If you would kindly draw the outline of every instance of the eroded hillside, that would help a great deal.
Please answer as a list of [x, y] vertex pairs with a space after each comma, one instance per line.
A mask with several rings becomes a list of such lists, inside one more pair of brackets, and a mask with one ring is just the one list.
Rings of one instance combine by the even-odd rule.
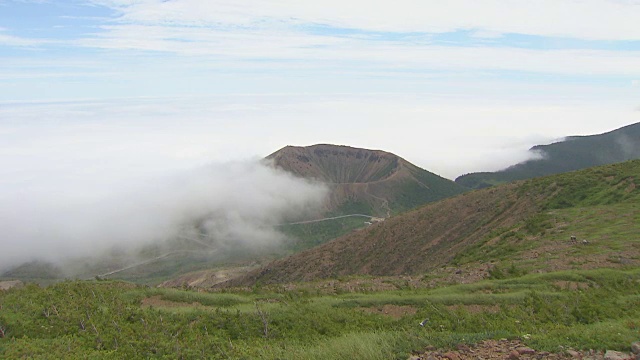
[[617, 267], [640, 264], [640, 210], [639, 206], [640, 160], [510, 184], [468, 193], [422, 207], [296, 255], [272, 263], [241, 278], [230, 281], [227, 285], [244, 285], [304, 281], [356, 274], [382, 276], [408, 274], [424, 274], [446, 266], [455, 266], [468, 271], [475, 269], [493, 270], [498, 277], [498, 266], [520, 268], [524, 271], [542, 271], [577, 268]]

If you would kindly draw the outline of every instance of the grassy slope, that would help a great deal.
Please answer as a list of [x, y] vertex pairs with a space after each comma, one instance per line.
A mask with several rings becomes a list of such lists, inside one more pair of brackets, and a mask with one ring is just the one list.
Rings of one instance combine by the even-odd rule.
[[640, 157], [640, 123], [621, 128], [608, 133], [590, 136], [570, 137], [563, 141], [547, 145], [535, 146], [532, 150], [541, 152], [545, 155], [544, 159], [527, 161], [497, 172], [487, 172], [467, 174], [456, 179], [457, 183], [472, 188], [482, 188], [508, 182], [578, 170], [590, 167], [636, 159]]
[[[406, 261], [412, 268], [439, 261], [454, 261], [461, 267], [493, 261], [490, 278], [473, 283], [430, 288], [414, 288], [409, 283], [392, 285], [395, 290], [380, 291], [366, 287], [340, 292], [334, 284], [351, 279], [338, 279], [333, 284], [316, 282], [291, 285], [255, 286], [249, 289], [212, 293], [152, 288], [111, 281], [65, 282], [43, 288], [33, 285], [0, 293], [0, 359], [31, 358], [115, 358], [308, 359], [406, 359], [411, 351], [430, 345], [448, 348], [489, 338], [519, 338], [538, 350], [557, 351], [562, 348], [627, 350], [630, 343], [640, 337], [640, 269], [638, 262], [640, 225], [639, 192], [635, 187], [640, 177], [640, 160], [463, 194], [458, 198], [427, 206], [352, 235], [352, 241], [365, 231], [375, 242], [355, 243], [356, 247], [329, 248], [318, 254], [330, 258], [338, 252], [356, 252], [344, 255], [354, 263], [356, 269], [368, 263], [370, 271], [412, 270], [398, 261]], [[589, 245], [572, 245], [567, 241], [570, 234], [590, 241]], [[417, 244], [434, 251], [439, 258], [429, 258], [414, 248]], [[570, 266], [563, 271], [545, 272], [550, 264]], [[361, 256], [356, 246], [365, 246], [375, 261]], [[386, 256], [377, 255], [378, 241]], [[427, 317], [430, 321], [423, 327], [416, 325]], [[398, 317], [386, 316], [386, 312], [397, 312]], [[422, 261], [413, 263], [413, 252]]]
[[[360, 292], [329, 295], [316, 294], [312, 283], [307, 290], [290, 291], [277, 287], [234, 293], [207, 293], [143, 287], [117, 282], [64, 282], [43, 289], [33, 285], [0, 293], [0, 325], [5, 331], [0, 340], [0, 357], [4, 359], [32, 358], [71, 359], [80, 356], [94, 359], [131, 358], [288, 359], [406, 359], [411, 351], [430, 345], [448, 348], [489, 338], [522, 338], [528, 345], [540, 350], [558, 351], [559, 346], [581, 349], [608, 349], [627, 350], [629, 344], [640, 336], [640, 270], [624, 270], [569, 271], [525, 276], [431, 289], [411, 289], [377, 292]], [[384, 315], [383, 309], [405, 309], [404, 315], [393, 317]], [[430, 321], [423, 327], [416, 325], [426, 317]]]
[[[582, 265], [588, 267], [613, 266], [638, 263], [640, 259], [639, 239], [632, 234], [640, 233], [639, 209], [640, 191], [635, 186], [640, 183], [640, 161], [626, 162], [476, 191], [426, 206], [304, 252], [275, 262], [236, 281], [233, 285], [242, 284], [300, 281], [354, 274], [385, 275], [419, 274], [431, 271], [452, 263], [472, 268], [490, 267], [492, 262], [521, 262], [531, 270], [543, 270], [549, 267], [561, 269]], [[590, 241], [588, 246], [580, 247], [568, 242], [571, 234]]]
[[290, 240], [286, 246], [286, 251], [293, 252], [297, 252], [311, 248], [322, 244], [341, 235], [367, 226], [365, 223], [368, 219], [361, 217], [346, 218], [307, 224], [285, 225], [279, 228]]

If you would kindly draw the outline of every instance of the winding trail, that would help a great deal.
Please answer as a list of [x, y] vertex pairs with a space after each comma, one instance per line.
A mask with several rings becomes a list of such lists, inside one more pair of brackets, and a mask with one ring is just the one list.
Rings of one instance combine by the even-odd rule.
[[278, 226], [293, 225], [314, 223], [326, 221], [339, 219], [351, 217], [363, 217], [371, 219], [376, 218], [373, 216], [361, 214], [348, 214], [350, 215], [345, 215], [333, 217], [324, 218], [320, 219], [303, 221], [298, 222], [286, 223], [275, 225]]
[[118, 273], [137, 267], [151, 263], [168, 257], [176, 254], [193, 253], [198, 254], [202, 254], [202, 251], [188, 250], [178, 250], [169, 252], [156, 257], [132, 264], [122, 268], [98, 275], [100, 277], [106, 277]]
[[[130, 269], [148, 264], [168, 257], [177, 254], [191, 253], [202, 254], [202, 251], [190, 250], [176, 250], [139, 262], [105, 273], [98, 275], [100, 277], [107, 277]], [[305, 221], [286, 223], [275, 225], [278, 226], [294, 225], [303, 224], [307, 224], [353, 217], [362, 217], [370, 219], [377, 218], [373, 216], [362, 214], [349, 214], [347, 215], [337, 216]], [[209, 248], [211, 253], [218, 251], [216, 247], [201, 240], [181, 235], [176, 237], [179, 239], [188, 240]], [[203, 236], [208, 236], [204, 234], [199, 234]]]
[[381, 201], [381, 208], [386, 211], [386, 218], [389, 218], [391, 215], [391, 210], [389, 206], [389, 202], [387, 199], [380, 197], [376, 196], [369, 192], [369, 187], [367, 183], [367, 187], [365, 189], [365, 194], [371, 197], [380, 201]]
[[[100, 277], [105, 277], [128, 270], [137, 267], [151, 263], [155, 261], [163, 259], [176, 254], [185, 253], [191, 253], [202, 254], [202, 251], [190, 250], [175, 250], [155, 257], [150, 259], [139, 262], [102, 274], [98, 275]], [[210, 253], [216, 252], [218, 249], [210, 244], [204, 242], [200, 240], [185, 236], [179, 235], [181, 236], [177, 236], [178, 239], [189, 240], [211, 249]], [[204, 234], [200, 235], [208, 236]]]

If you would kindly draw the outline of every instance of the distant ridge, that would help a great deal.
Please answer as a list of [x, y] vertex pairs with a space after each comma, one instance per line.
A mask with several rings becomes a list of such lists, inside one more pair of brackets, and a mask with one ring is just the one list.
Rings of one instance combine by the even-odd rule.
[[423, 204], [458, 194], [466, 190], [463, 186], [422, 169], [394, 154], [388, 152], [325, 144], [320, 144], [306, 147], [287, 146], [270, 155], [266, 159], [272, 161], [275, 166], [302, 178], [313, 179], [326, 183], [332, 191], [326, 205], [326, 212], [337, 215], [359, 213], [382, 217], [410, 209]]
[[603, 134], [587, 136], [571, 136], [562, 141], [547, 145], [538, 145], [529, 149], [542, 155], [541, 159], [531, 160], [520, 163], [503, 170], [495, 172], [486, 172], [472, 173], [460, 176], [455, 180], [458, 184], [475, 189], [487, 187], [516, 180], [520, 180], [566, 172], [578, 170], [590, 167], [615, 163], [640, 158], [640, 123], [635, 123]]

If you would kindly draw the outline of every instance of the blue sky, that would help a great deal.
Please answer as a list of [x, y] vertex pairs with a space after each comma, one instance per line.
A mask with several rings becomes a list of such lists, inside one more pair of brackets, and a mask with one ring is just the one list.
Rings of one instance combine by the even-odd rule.
[[448, 3], [404, 0], [397, 3], [358, 1], [338, 2], [252, 1], [196, 1], [190, 0], [92, 1], [2, 0], [0, 4], [0, 59], [5, 64], [0, 75], [0, 101], [30, 101], [37, 100], [252, 93], [312, 92], [327, 94], [345, 91], [351, 93], [384, 92], [440, 92], [442, 79], [451, 83], [507, 81], [524, 86], [530, 81], [546, 83], [555, 88], [575, 85], [630, 90], [640, 77], [640, 31], [636, 21], [640, 14], [638, 1], [593, 0], [583, 1], [538, 1], [534, 7], [526, 1], [456, 0]]

